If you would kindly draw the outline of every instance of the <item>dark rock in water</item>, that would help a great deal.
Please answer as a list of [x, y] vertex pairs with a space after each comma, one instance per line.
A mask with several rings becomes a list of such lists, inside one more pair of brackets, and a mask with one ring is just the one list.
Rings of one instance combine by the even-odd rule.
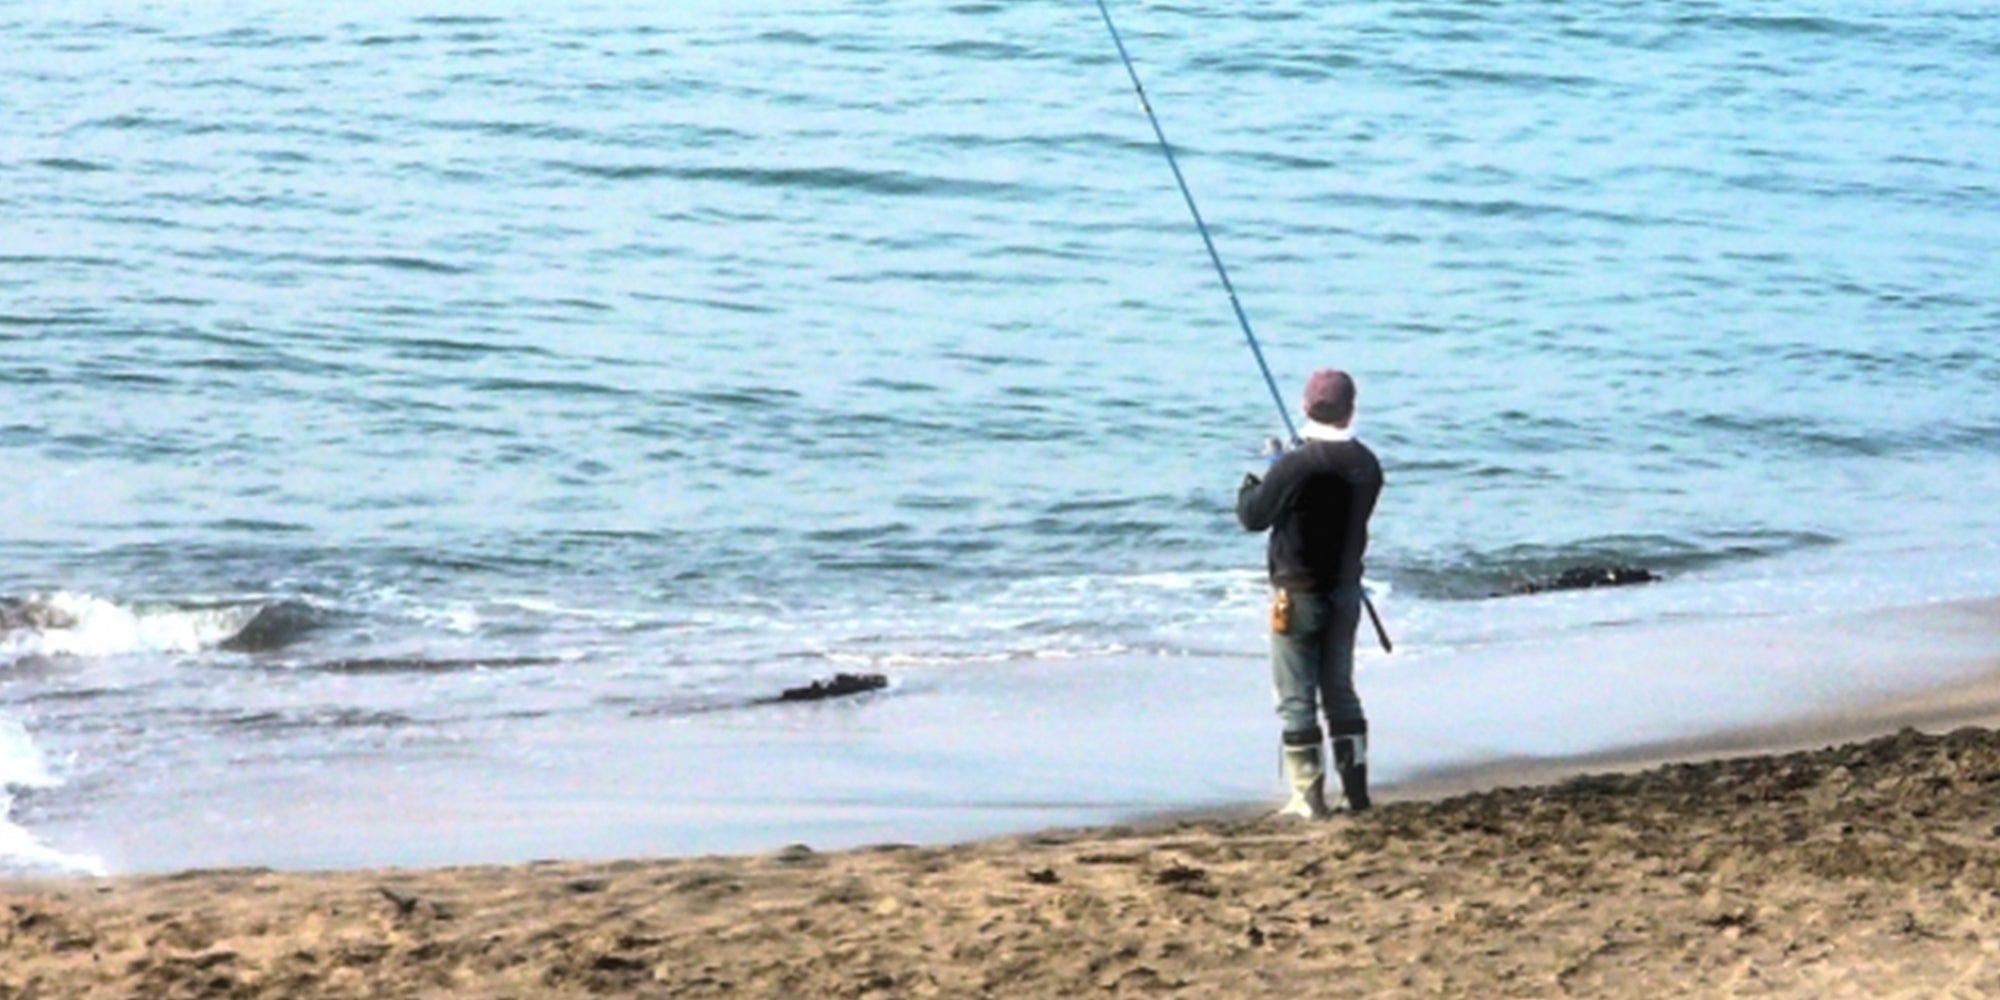
[[1630, 585], [1654, 582], [1663, 579], [1645, 568], [1619, 565], [1587, 565], [1565, 569], [1551, 577], [1524, 582], [1497, 596], [1523, 595], [1554, 591]]
[[78, 623], [75, 616], [41, 598], [0, 597], [0, 633], [26, 629], [38, 631], [75, 628]]
[[785, 689], [777, 701], [811, 701], [861, 693], [885, 688], [888, 683], [886, 676], [879, 674], [857, 674], [839, 673], [829, 680], [821, 681], [817, 680], [806, 686]]
[[310, 605], [296, 601], [283, 601], [263, 606], [238, 632], [222, 642], [219, 648], [234, 652], [265, 652], [280, 649], [297, 641], [323, 624], [323, 615]]
[[639, 716], [679, 716], [731, 711], [796, 702], [822, 701], [839, 697], [858, 695], [885, 689], [889, 683], [886, 675], [840, 673], [828, 679], [816, 680], [807, 685], [785, 689], [779, 694], [743, 699], [718, 700], [678, 699], [657, 705], [636, 709], [633, 714]]

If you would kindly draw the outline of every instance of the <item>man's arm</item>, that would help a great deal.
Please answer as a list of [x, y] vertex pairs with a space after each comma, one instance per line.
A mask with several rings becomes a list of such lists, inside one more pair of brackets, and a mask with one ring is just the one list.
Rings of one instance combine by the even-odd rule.
[[1247, 474], [1239, 487], [1236, 509], [1238, 520], [1247, 531], [1262, 531], [1271, 527], [1275, 522], [1284, 488], [1283, 483], [1290, 477], [1283, 461], [1273, 464], [1265, 479], [1260, 479], [1254, 474]]

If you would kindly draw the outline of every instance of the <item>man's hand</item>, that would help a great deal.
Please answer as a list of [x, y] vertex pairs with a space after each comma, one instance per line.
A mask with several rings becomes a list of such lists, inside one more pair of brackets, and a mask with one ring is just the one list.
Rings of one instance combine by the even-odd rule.
[[1262, 480], [1260, 475], [1285, 454], [1285, 444], [1277, 437], [1267, 437], [1258, 451], [1258, 460], [1248, 472], [1239, 488], [1239, 492], [1260, 485]]

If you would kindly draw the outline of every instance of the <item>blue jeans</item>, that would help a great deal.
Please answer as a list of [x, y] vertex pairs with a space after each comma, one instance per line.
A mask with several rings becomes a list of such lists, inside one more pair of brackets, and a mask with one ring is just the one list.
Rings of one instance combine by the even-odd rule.
[[1361, 591], [1358, 584], [1323, 592], [1292, 591], [1288, 629], [1271, 634], [1271, 655], [1277, 711], [1287, 744], [1317, 743], [1321, 737], [1320, 716], [1323, 711], [1327, 731], [1336, 736], [1366, 732], [1363, 710], [1353, 682], [1354, 651], [1361, 608]]

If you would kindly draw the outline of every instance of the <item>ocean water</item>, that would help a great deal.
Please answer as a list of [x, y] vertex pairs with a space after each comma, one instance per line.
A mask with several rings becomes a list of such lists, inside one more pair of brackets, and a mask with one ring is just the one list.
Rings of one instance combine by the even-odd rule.
[[[266, 0], [227, 6], [0, 2], [0, 614], [0, 868], [101, 868], [92, 835], [143, 815], [242, 807], [232, 783], [367, 760], [422, 774], [506, 751], [516, 733], [707, 717], [837, 671], [877, 671], [949, 689], [959, 670], [1111, 657], [1172, 671], [1191, 661], [1260, 669], [1261, 543], [1233, 523], [1233, 488], [1281, 423], [1094, 4], [1072, 0], [942, 3], [305, 4]], [[1402, 655], [1532, 641], [1619, 625], [1852, 611], [2000, 593], [2000, 292], [2000, 13], [1978, 2], [1835, 2], [1795, 16], [1747, 2], [1178, 2], [1111, 5], [1287, 400], [1314, 367], [1346, 366], [1361, 383], [1360, 430], [1388, 471], [1368, 572]], [[1580, 594], [1492, 597], [1571, 565], [1644, 565], [1661, 583]], [[1362, 669], [1386, 677], [1402, 661], [1368, 653]]]

